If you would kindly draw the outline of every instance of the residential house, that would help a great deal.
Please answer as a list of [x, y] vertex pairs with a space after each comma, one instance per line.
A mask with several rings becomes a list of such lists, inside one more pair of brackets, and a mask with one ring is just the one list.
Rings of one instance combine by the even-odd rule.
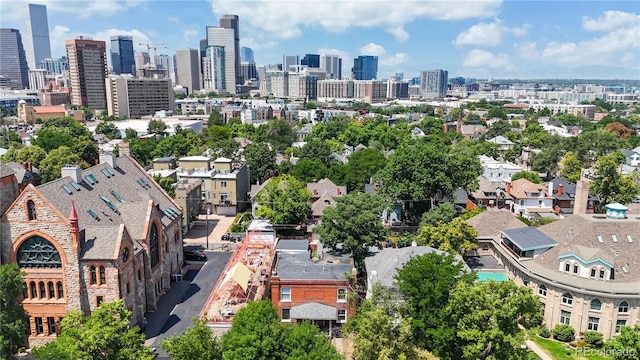
[[489, 180], [482, 176], [478, 176], [478, 189], [474, 191], [470, 194], [470, 201], [479, 206], [490, 208], [508, 208], [513, 199], [506, 191], [506, 183], [503, 181]]
[[[402, 203], [396, 202], [392, 207], [384, 209], [381, 215], [381, 219], [385, 225], [390, 225], [400, 223], [403, 217], [403, 210]], [[380, 185], [376, 183], [377, 184], [365, 184], [365, 192], [374, 195], [378, 193]]]
[[510, 205], [510, 210], [514, 215], [519, 216], [534, 220], [539, 217], [550, 216], [554, 213], [553, 206], [553, 198], [548, 192], [546, 187], [541, 184], [536, 184], [526, 179], [519, 179], [512, 182], [508, 182], [505, 190], [513, 199]]
[[292, 240], [284, 244], [276, 244], [277, 254], [270, 281], [271, 297], [273, 302], [276, 307], [282, 322], [290, 322], [299, 323], [303, 321], [310, 321], [322, 329], [327, 331], [331, 334], [333, 328], [340, 327], [355, 314], [355, 310], [348, 299], [355, 293], [356, 273], [352, 260], [348, 255], [336, 253], [330, 250], [324, 250], [320, 244], [315, 257], [305, 241]]
[[30, 347], [37, 346], [54, 339], [60, 330], [60, 321], [70, 311], [89, 313], [105, 302], [123, 300], [126, 308], [132, 312], [131, 325], [144, 322], [144, 313], [156, 310], [159, 299], [169, 287], [173, 275], [181, 272], [183, 261], [181, 224], [181, 215], [177, 205], [130, 156], [116, 157], [112, 154], [102, 154], [98, 165], [83, 170], [77, 166], [64, 166], [61, 171], [61, 178], [36, 187], [30, 183], [8, 209], [3, 217], [0, 237], [1, 263], [17, 263], [24, 275], [26, 290], [19, 299], [29, 316], [28, 342]]
[[498, 145], [498, 151], [506, 151], [511, 149], [514, 145], [515, 144], [508, 139], [501, 135], [499, 135], [495, 137], [488, 140], [487, 141]]
[[[398, 289], [395, 279], [398, 270], [402, 268], [411, 258], [423, 255], [430, 253], [434, 253], [442, 255], [447, 253], [443, 251], [426, 246], [416, 246], [415, 241], [412, 246], [401, 248], [386, 248], [382, 249], [374, 248], [370, 248], [370, 252], [365, 259], [365, 267], [367, 275], [367, 288], [366, 297], [370, 298], [374, 288], [377, 285], [397, 293]], [[460, 262], [464, 263], [463, 259], [460, 255], [456, 255], [456, 259]], [[465, 265], [465, 271], [471, 270]]]
[[523, 170], [523, 168], [512, 163], [508, 162], [500, 162], [496, 160], [492, 157], [488, 157], [484, 155], [480, 155], [479, 157], [481, 165], [483, 172], [482, 176], [487, 179], [491, 181], [511, 181], [511, 179], [514, 174]]
[[417, 127], [414, 127], [411, 131], [411, 136], [414, 138], [424, 137], [425, 135], [424, 131], [421, 129]]
[[[574, 213], [574, 207], [576, 203], [576, 199], [581, 197], [576, 193], [583, 192], [589, 192], [588, 183], [581, 181], [577, 184], [564, 179], [560, 177], [554, 177], [549, 183], [549, 192], [553, 197], [553, 202], [555, 213], [565, 215]], [[595, 206], [598, 201], [596, 197], [588, 193], [586, 204], [582, 204], [580, 205], [586, 207], [578, 213], [594, 213]]]
[[638, 147], [632, 150], [626, 149], [622, 149], [622, 152], [626, 155], [625, 164], [635, 167], [639, 167], [640, 165], [640, 147]]
[[312, 193], [312, 216], [314, 221], [319, 221], [326, 207], [335, 206], [336, 202], [335, 198], [347, 195], [347, 190], [346, 186], [337, 186], [330, 180], [325, 178], [313, 183], [307, 183], [307, 189]]
[[460, 133], [467, 139], [475, 139], [480, 138], [480, 136], [484, 134], [487, 130], [485, 126], [480, 124], [464, 124], [460, 126]]
[[192, 226], [193, 221], [197, 219], [198, 214], [203, 210], [202, 185], [202, 179], [192, 179], [184, 178], [177, 181], [174, 186], [174, 200], [179, 205], [182, 210], [183, 219], [182, 220], [182, 227], [185, 234]]
[[312, 131], [313, 125], [309, 123], [302, 125], [297, 131], [297, 142], [301, 142], [305, 141], [305, 139]]
[[30, 163], [31, 162], [20, 164], [16, 162], [8, 162], [4, 165], [10, 168], [15, 172], [15, 176], [17, 180], [20, 191], [24, 190], [29, 184], [36, 186], [40, 185], [41, 177], [41, 171]]
[[[520, 226], [497, 231], [506, 219], [499, 219], [496, 212], [485, 212], [467, 221], [479, 231], [478, 240], [480, 251], [504, 266], [507, 276], [520, 285], [529, 287], [542, 303], [543, 325], [550, 329], [559, 324], [572, 325], [579, 337], [587, 331], [598, 331], [606, 340], [618, 334], [622, 326], [633, 326], [640, 323], [640, 296], [637, 290], [640, 286], [640, 269], [635, 265], [640, 257], [640, 248], [636, 245], [640, 232], [640, 219], [626, 216], [627, 207], [611, 204], [607, 206], [607, 215], [585, 214], [575, 214], [537, 228]], [[587, 201], [586, 193], [582, 193], [582, 203]]]

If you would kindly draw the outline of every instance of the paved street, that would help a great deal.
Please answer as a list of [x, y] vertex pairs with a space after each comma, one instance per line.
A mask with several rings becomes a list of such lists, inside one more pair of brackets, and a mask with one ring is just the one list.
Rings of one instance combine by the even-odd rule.
[[216, 283], [225, 265], [232, 253], [228, 252], [222, 252], [206, 251], [208, 259], [200, 270], [189, 270], [181, 282], [171, 282], [171, 289], [159, 300], [157, 312], [147, 314], [147, 324], [146, 329], [147, 341], [144, 343], [157, 349], [158, 359], [168, 359], [166, 352], [160, 348], [160, 342], [166, 337], [174, 336], [183, 333], [192, 323], [192, 319], [197, 317], [206, 300]]

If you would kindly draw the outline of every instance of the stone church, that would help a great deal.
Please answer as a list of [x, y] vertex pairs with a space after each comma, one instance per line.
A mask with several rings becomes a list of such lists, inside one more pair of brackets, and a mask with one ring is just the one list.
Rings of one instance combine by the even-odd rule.
[[30, 317], [29, 346], [39, 345], [53, 339], [60, 330], [60, 321], [68, 311], [77, 310], [89, 313], [102, 303], [123, 299], [125, 305], [132, 313], [131, 325], [143, 323], [145, 312], [155, 310], [159, 298], [170, 285], [172, 275], [180, 273], [183, 263], [181, 223], [181, 212], [178, 206], [153, 180], [136, 161], [127, 155], [118, 157], [110, 153], [100, 155], [100, 163], [84, 170], [76, 166], [64, 166], [61, 178], [36, 187], [29, 184], [9, 207], [0, 221], [0, 263], [17, 263], [25, 275], [26, 288], [21, 300]]

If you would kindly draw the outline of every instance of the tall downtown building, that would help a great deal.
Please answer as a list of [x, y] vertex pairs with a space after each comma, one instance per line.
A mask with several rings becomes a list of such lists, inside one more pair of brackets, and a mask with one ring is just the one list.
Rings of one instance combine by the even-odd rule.
[[19, 89], [23, 89], [29, 86], [28, 66], [20, 32], [16, 29], [0, 29], [0, 75], [6, 76], [9, 80], [12, 88]]
[[338, 80], [342, 78], [342, 59], [338, 55], [322, 54], [320, 57], [320, 68], [324, 70], [327, 74], [329, 78], [334, 79], [338, 79]]
[[206, 30], [208, 45], [207, 50], [211, 47], [222, 48], [214, 53], [218, 54], [222, 53], [224, 57], [223, 65], [224, 71], [224, 78], [222, 87], [215, 90], [232, 94], [236, 92], [235, 86], [238, 78], [241, 78], [241, 69], [238, 60], [238, 68], [236, 73], [236, 59], [239, 60], [239, 49], [238, 52], [238, 57], [236, 57], [235, 46], [236, 46], [235, 29], [229, 28], [211, 26], [207, 26]]
[[200, 60], [199, 51], [198, 49], [189, 48], [176, 51], [176, 58], [175, 62], [176, 68], [176, 83], [188, 89], [189, 94], [190, 94], [201, 89], [201, 81]]
[[354, 59], [354, 65], [352, 69], [352, 76], [353, 80], [371, 80], [377, 78], [378, 62], [378, 57], [369, 55], [361, 55]]
[[[233, 30], [233, 55], [234, 61], [235, 83], [239, 85], [243, 84], [243, 79], [241, 75], [241, 62], [240, 53], [239, 30], [239, 17], [236, 15], [224, 15], [220, 20], [219, 24], [221, 28]], [[208, 46], [220, 44], [212, 44], [209, 41]], [[224, 51], [228, 51], [231, 49], [227, 49]]]
[[420, 85], [421, 93], [423, 97], [432, 98], [442, 98], [446, 97], [447, 89], [448, 75], [448, 71], [439, 69], [427, 71], [422, 71], [420, 76], [421, 80]]
[[106, 45], [104, 41], [89, 40], [80, 38], [65, 41], [71, 88], [71, 103], [75, 105], [82, 105], [94, 110], [103, 110], [107, 108], [106, 98], [105, 79], [107, 75]]
[[224, 93], [226, 90], [227, 82], [225, 68], [225, 48], [222, 46], [209, 46], [206, 50], [206, 55], [202, 60], [203, 86], [205, 90], [215, 91], [219, 93]]
[[49, 36], [48, 20], [46, 6], [35, 4], [29, 4], [25, 7], [27, 14], [25, 24], [26, 29], [24, 42], [27, 61], [30, 69], [40, 68], [41, 61], [46, 58], [51, 58], [51, 50]]
[[253, 50], [251, 48], [247, 47], [241, 47], [240, 53], [241, 61], [242, 62], [255, 63], [254, 54]]
[[118, 74], [135, 74], [135, 63], [133, 42], [133, 38], [131, 36], [119, 35], [110, 37], [111, 45], [110, 53], [111, 57], [111, 61], [113, 69], [113, 73]]

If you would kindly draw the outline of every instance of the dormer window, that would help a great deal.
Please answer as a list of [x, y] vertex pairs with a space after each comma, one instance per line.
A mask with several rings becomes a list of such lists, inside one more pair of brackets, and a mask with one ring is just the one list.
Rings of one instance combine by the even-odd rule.
[[596, 275], [596, 267], [592, 267], [591, 270], [590, 276], [593, 277], [597, 276]]
[[579, 266], [576, 264], [574, 264], [573, 267], [573, 272], [574, 274], [578, 274]]
[[570, 263], [568, 262], [566, 262], [565, 267], [565, 272], [570, 272]]
[[605, 277], [606, 271], [604, 269], [600, 269], [599, 277], [600, 279], [604, 279]]

